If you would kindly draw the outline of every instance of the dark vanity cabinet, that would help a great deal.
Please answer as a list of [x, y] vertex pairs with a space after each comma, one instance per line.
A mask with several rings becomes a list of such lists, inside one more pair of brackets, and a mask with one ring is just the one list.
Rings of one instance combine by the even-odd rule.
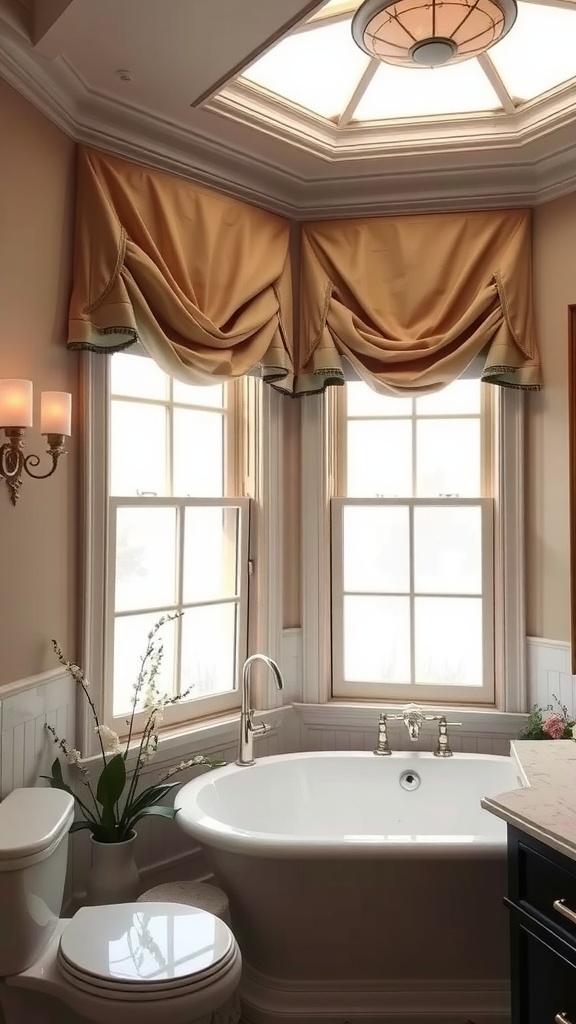
[[512, 1003], [512, 1024], [576, 1024], [576, 861], [559, 853], [523, 832], [508, 826], [509, 895], [506, 901], [510, 914]]

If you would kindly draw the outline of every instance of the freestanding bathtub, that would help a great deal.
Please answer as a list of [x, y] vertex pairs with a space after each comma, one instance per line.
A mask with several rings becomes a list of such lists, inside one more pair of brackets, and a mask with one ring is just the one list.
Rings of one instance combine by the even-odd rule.
[[424, 1024], [506, 1023], [508, 996], [507, 922], [502, 900], [506, 890], [506, 826], [481, 808], [479, 799], [517, 788], [522, 784], [510, 757], [458, 754], [443, 760], [426, 753], [406, 751], [384, 758], [363, 752], [314, 752], [264, 757], [249, 767], [227, 766], [188, 782], [176, 796], [177, 822], [202, 845], [214, 874], [230, 898], [233, 926], [243, 953], [245, 1014], [250, 1022], [321, 1021], [325, 1024]]

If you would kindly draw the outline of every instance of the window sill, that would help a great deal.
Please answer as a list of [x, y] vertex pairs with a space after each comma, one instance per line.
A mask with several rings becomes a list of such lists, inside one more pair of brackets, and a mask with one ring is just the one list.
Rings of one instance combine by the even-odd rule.
[[[177, 762], [188, 760], [201, 753], [209, 757], [220, 755], [223, 749], [238, 742], [239, 736], [239, 711], [194, 723], [190, 722], [167, 730], [159, 735], [158, 747], [153, 758], [142, 770], [143, 775], [166, 768]], [[286, 713], [292, 709], [290, 705], [279, 708], [255, 712], [256, 722], [264, 722], [272, 731], [266, 735], [274, 735]], [[134, 768], [140, 742], [139, 738], [131, 743], [127, 764], [128, 771]], [[101, 755], [98, 753], [83, 759], [81, 763], [89, 768], [101, 766]]]
[[[377, 726], [379, 713], [400, 714], [403, 705], [399, 704], [373, 703], [361, 704], [339, 701], [332, 701], [324, 704], [312, 704], [294, 703], [293, 708], [304, 724], [312, 726], [369, 728]], [[457, 716], [457, 720], [462, 723], [462, 733], [486, 734], [508, 736], [518, 734], [526, 724], [526, 714], [506, 713], [493, 708], [484, 709], [443, 705], [430, 708], [430, 713], [446, 713], [448, 717]]]
[[[181, 755], [185, 758], [200, 753], [210, 754], [238, 740], [239, 736], [239, 710], [235, 712], [198, 722], [191, 722], [160, 733], [157, 752], [154, 760], [155, 764], [167, 760], [173, 760]], [[285, 715], [292, 708], [289, 705], [267, 710], [255, 710], [255, 720], [266, 724], [272, 730], [277, 729]]]

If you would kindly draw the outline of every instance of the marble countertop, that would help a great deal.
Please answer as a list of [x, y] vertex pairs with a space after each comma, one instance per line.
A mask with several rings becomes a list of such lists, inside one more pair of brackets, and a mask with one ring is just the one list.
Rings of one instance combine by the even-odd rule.
[[518, 740], [511, 743], [511, 756], [515, 761], [524, 784], [523, 788], [496, 796], [482, 799], [481, 804], [485, 809], [558, 851], [576, 861], [576, 743], [572, 740], [536, 741]]

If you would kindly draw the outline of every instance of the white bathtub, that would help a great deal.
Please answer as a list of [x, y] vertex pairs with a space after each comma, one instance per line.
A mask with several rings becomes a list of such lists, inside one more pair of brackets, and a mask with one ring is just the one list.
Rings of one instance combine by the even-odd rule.
[[[427, 753], [406, 751], [384, 758], [365, 752], [313, 752], [261, 758], [250, 768], [231, 765], [204, 775], [183, 786], [176, 798], [178, 824], [200, 842], [215, 876], [230, 897], [233, 924], [245, 962], [244, 991], [247, 1020], [256, 1024], [294, 1019], [333, 1021], [448, 1024], [481, 1018], [484, 1024], [503, 1024], [507, 1019], [508, 984], [507, 921], [502, 901], [506, 891], [505, 825], [480, 807], [480, 798], [515, 789], [521, 784], [511, 758], [460, 754], [444, 760]], [[403, 790], [399, 777], [408, 772], [408, 786], [419, 780], [418, 788]]]
[[[472, 845], [476, 856], [506, 843], [505, 824], [481, 808], [480, 798], [520, 787], [521, 783], [510, 758], [461, 754], [444, 760], [425, 752], [397, 752], [385, 759], [363, 751], [299, 753], [262, 758], [248, 768], [231, 765], [200, 777], [183, 787], [176, 799], [179, 825], [203, 844], [220, 850], [272, 857], [381, 856], [400, 846], [403, 854], [430, 855], [446, 846], [467, 856]], [[401, 787], [401, 775], [407, 777], [407, 789]]]

